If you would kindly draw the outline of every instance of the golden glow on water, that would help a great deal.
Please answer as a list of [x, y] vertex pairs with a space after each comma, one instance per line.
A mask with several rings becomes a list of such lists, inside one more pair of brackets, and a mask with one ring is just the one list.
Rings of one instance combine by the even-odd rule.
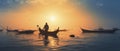
[[51, 37], [49, 37], [50, 45], [48, 46], [53, 47], [57, 47], [59, 42], [59, 40], [55, 38]]

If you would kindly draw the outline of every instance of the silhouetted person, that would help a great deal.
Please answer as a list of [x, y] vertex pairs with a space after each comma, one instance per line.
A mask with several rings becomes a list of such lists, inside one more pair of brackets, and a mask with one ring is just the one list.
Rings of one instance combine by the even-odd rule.
[[46, 25], [45, 23], [43, 30], [44, 29], [47, 33], [49, 29], [49, 26], [46, 21]]
[[49, 25], [46, 23], [48, 22], [46, 22], [43, 29], [44, 29], [45, 33], [44, 31], [45, 37], [45, 39], [48, 40], [48, 36], [47, 33], [48, 35]]

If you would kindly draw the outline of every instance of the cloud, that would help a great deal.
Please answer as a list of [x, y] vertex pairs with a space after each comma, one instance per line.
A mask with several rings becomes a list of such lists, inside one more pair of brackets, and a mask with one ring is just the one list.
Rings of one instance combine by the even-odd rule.
[[69, 1], [67, 0], [27, 0], [31, 3], [39, 3], [43, 4], [54, 3], [63, 3]]
[[0, 11], [6, 11], [7, 10], [8, 11], [9, 10], [18, 8], [25, 4], [27, 2], [24, 0], [0, 0]]
[[0, 10], [11, 9], [12, 7], [12, 9], [21, 7], [22, 6], [29, 5], [27, 6], [35, 5], [39, 5], [42, 6], [40, 5], [45, 6], [56, 5], [60, 5], [68, 3], [71, 3], [75, 1], [77, 3], [79, 3], [77, 2], [81, 0], [1, 0], [0, 1]]

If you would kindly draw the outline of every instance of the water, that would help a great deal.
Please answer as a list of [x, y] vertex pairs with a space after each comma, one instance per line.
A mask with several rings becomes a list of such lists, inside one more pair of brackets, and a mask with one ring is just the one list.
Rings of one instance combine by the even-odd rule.
[[117, 32], [114, 34], [103, 34], [91, 33], [81, 34], [83, 33], [78, 34], [77, 33], [75, 38], [70, 38], [68, 35], [68, 34], [59, 33], [58, 36], [59, 36], [59, 40], [56, 39], [52, 37], [49, 37], [50, 43], [49, 42], [48, 46], [46, 46], [44, 45], [44, 41], [42, 39], [38, 38], [38, 34], [37, 33], [31, 34], [27, 35], [29, 34], [19, 34], [12, 32], [6, 33], [8, 32], [0, 32], [0, 51], [120, 51], [120, 33], [118, 32]]

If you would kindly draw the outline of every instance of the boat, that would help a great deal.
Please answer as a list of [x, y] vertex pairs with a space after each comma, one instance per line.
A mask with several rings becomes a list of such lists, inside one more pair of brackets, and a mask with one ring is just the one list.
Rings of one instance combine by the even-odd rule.
[[65, 32], [69, 30], [64, 29], [62, 30], [58, 30], [61, 32]]
[[12, 30], [8, 29], [8, 25], [6, 31], [9, 32], [18, 32], [20, 30], [14, 29], [16, 30]]
[[[4, 30], [0, 28], [0, 32], [2, 32]], [[1, 24], [0, 27], [2, 27]]]
[[81, 28], [83, 34], [84, 33], [114, 33], [119, 30], [120, 30], [120, 29], [116, 28], [110, 29], [106, 29], [100, 28], [97, 30], [90, 30]]
[[0, 29], [0, 33], [1, 32], [4, 30]]
[[32, 34], [36, 31], [34, 30], [26, 30], [22, 31], [18, 31], [19, 34]]
[[7, 32], [18, 32], [20, 30], [8, 30], [7, 28]]
[[[51, 36], [55, 38], [59, 38], [58, 37], [57, 35], [60, 30], [59, 29], [59, 26], [56, 30], [52, 31], [46, 31], [40, 28], [38, 24], [37, 26], [38, 28], [40, 33], [38, 34], [46, 37], [44, 38], [47, 39], [49, 35], [50, 36]], [[65, 30], [61, 30], [62, 31], [67, 31]]]

